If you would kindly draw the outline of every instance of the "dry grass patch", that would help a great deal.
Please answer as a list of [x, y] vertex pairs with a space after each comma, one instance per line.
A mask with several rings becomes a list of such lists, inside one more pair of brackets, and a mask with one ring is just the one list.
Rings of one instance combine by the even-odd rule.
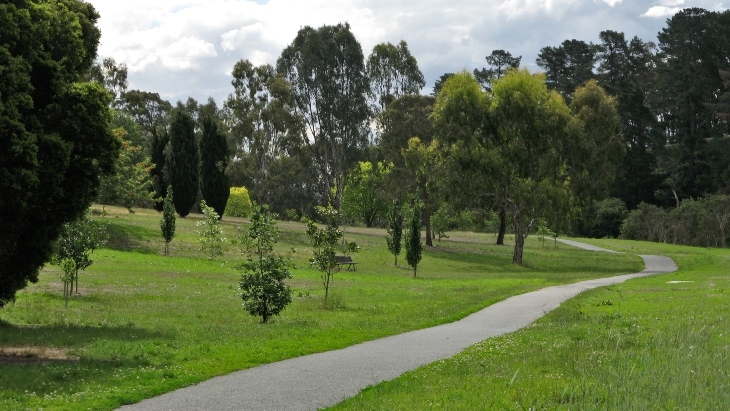
[[69, 354], [69, 350], [65, 349], [39, 346], [31, 346], [29, 347], [0, 347], [0, 364], [7, 365], [15, 365], [62, 362], [75, 362], [80, 360], [79, 357]]

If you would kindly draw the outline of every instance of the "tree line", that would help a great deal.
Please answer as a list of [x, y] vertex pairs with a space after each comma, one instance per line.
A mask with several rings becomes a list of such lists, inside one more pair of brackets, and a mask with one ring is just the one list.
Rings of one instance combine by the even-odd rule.
[[[670, 18], [654, 44], [613, 31], [602, 31], [598, 45], [575, 39], [541, 49], [537, 62], [544, 75], [519, 69], [521, 58], [499, 49], [486, 56], [487, 67], [440, 76], [431, 95], [420, 95], [426, 82], [406, 42], [377, 44], [367, 58], [348, 24], [302, 28], [273, 65], [256, 66], [243, 59], [232, 70], [232, 92], [220, 106], [211, 98], [203, 104], [191, 98], [171, 104], [154, 92], [128, 89], [126, 66], [110, 58], [95, 62], [100, 34], [94, 7], [78, 0], [43, 1], [21, 0], [0, 6], [4, 42], [0, 57], [11, 81], [2, 82], [0, 116], [3, 133], [2, 168], [2, 227], [6, 233], [0, 251], [2, 270], [0, 305], [12, 300], [16, 291], [37, 278], [38, 269], [47, 261], [62, 224], [77, 219], [94, 199], [131, 207], [155, 205], [161, 211], [168, 186], [174, 187], [174, 207], [182, 217], [203, 200], [223, 215], [230, 186], [245, 186], [254, 202], [267, 205], [280, 216], [316, 218], [315, 206], [333, 206], [343, 218], [384, 226], [389, 206], [395, 201], [405, 205], [417, 203], [429, 246], [433, 239], [431, 216], [464, 213], [497, 218], [501, 242], [509, 225], [516, 237], [514, 261], [521, 264], [522, 240], [543, 219], [555, 230], [581, 233], [598, 201], [612, 196], [632, 211], [642, 203], [677, 208], [685, 201], [730, 191], [729, 118], [730, 13], [687, 8]], [[71, 20], [74, 24], [44, 24]]]
[[[124, 89], [114, 82], [122, 69], [107, 60], [103, 83], [120, 97], [115, 103], [150, 135], [169, 126], [174, 111], [184, 111], [196, 120], [208, 115], [218, 123], [228, 139], [230, 154], [226, 173], [232, 185], [248, 187], [253, 201], [268, 205], [281, 216], [314, 216], [314, 206], [330, 204], [368, 225], [383, 224], [387, 205], [393, 198], [413, 191], [410, 182], [422, 180], [423, 172], [403, 155], [412, 136], [428, 147], [435, 134], [431, 118], [436, 97], [451, 73], [443, 74], [429, 97], [418, 94], [426, 82], [405, 42], [378, 44], [366, 59], [348, 24], [302, 29], [274, 65], [255, 66], [245, 59], [236, 64], [233, 71], [233, 91], [219, 109], [213, 99], [202, 105], [191, 99], [174, 107], [153, 93]], [[728, 129], [728, 54], [729, 12], [719, 13], [693, 8], [681, 11], [667, 21], [655, 44], [614, 31], [601, 31], [598, 44], [573, 39], [541, 49], [536, 64], [544, 71], [546, 84], [569, 104], [577, 88], [592, 79], [615, 99], [623, 154], [616, 164], [615, 177], [608, 187], [607, 196], [620, 199], [630, 211], [642, 203], [674, 208], [681, 200], [730, 191], [730, 168]], [[506, 50], [495, 50], [486, 57], [487, 67], [474, 69], [472, 73], [485, 91], [491, 93], [494, 82], [522, 61]], [[159, 176], [164, 165], [162, 144], [151, 158]], [[440, 205], [424, 206], [424, 214], [435, 213]], [[574, 209], [573, 219], [586, 218]], [[428, 192], [420, 181], [421, 192]]]

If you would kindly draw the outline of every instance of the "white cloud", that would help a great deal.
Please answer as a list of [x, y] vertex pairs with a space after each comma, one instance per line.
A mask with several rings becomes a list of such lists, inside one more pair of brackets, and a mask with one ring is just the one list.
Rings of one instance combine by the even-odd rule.
[[660, 0], [659, 3], [662, 6], [671, 7], [680, 6], [684, 4], [686, 0]]
[[247, 26], [225, 32], [221, 36], [221, 47], [226, 51], [232, 51], [242, 46], [253, 37], [263, 38], [264, 28], [262, 23], [258, 22]]
[[213, 57], [217, 56], [215, 48], [212, 44], [196, 38], [185, 37], [176, 41], [166, 48], [160, 53], [161, 61], [166, 68], [173, 70], [181, 70], [190, 68], [196, 66], [199, 59], [209, 57]]
[[503, 13], [509, 18], [517, 18], [525, 15], [546, 14], [555, 17], [563, 17], [569, 10], [574, 9], [582, 3], [578, 0], [506, 0], [498, 3], [497, 9]]
[[610, 6], [611, 7], [613, 7], [617, 5], [622, 3], [623, 0], [601, 0]]
[[680, 7], [653, 6], [640, 16], [646, 17], [655, 18], [663, 18], [672, 16], [678, 12], [683, 8]]
[[[569, 38], [597, 42], [601, 30], [623, 31], [629, 39], [635, 35], [647, 41], [654, 41], [664, 22], [661, 18], [649, 19], [638, 17], [667, 17], [679, 10], [685, 0], [592, 0], [420, 0], [271, 0], [267, 2], [247, 0], [87, 0], [102, 14], [99, 23], [102, 33], [99, 57], [112, 57], [129, 67], [130, 87], [159, 93], [167, 98], [185, 100], [188, 95], [203, 101], [211, 94], [219, 101], [231, 92], [230, 70], [239, 59], [248, 59], [257, 65], [275, 63], [283, 48], [290, 44], [301, 27], [308, 26], [316, 27], [348, 22], [366, 57], [377, 43], [406, 40], [429, 84], [424, 92], [430, 92], [431, 85], [442, 73], [484, 67], [484, 57], [497, 48], [523, 56], [522, 64], [535, 71], [535, 58], [541, 47], [554, 46]], [[716, 9], [718, 0], [692, 0], [692, 6]]]

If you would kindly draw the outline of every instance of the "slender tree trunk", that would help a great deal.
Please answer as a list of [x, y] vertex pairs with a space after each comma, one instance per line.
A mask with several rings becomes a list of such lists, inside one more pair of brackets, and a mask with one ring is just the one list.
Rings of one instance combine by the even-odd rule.
[[519, 212], [516, 212], [514, 217], [515, 221], [514, 225], [515, 233], [515, 243], [513, 257], [513, 264], [518, 264], [522, 265], [523, 259], [524, 241], [525, 243], [522, 221], [522, 217]]
[[417, 265], [418, 264], [414, 265], [413, 270], [413, 277], [416, 278], [417, 272]]
[[688, 180], [690, 185], [689, 190], [690, 196], [695, 197], [695, 186], [694, 182], [695, 178], [695, 157], [696, 135], [696, 126], [695, 107], [695, 103], [691, 101], [690, 106], [690, 144], [689, 173], [690, 175]]
[[499, 210], [500, 226], [496, 244], [499, 245], [504, 245], [504, 239], [506, 231], [506, 208], [503, 204]]
[[433, 238], [431, 230], [431, 218], [430, 214], [426, 209], [426, 207], [424, 207], [423, 215], [423, 219], [425, 224], [426, 232], [426, 245], [432, 247], [433, 245]]

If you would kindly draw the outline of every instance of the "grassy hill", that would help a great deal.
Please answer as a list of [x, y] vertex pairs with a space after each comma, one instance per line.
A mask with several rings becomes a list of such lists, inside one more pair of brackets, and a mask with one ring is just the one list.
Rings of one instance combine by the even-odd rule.
[[[64, 308], [59, 268], [48, 265], [41, 274], [41, 280], [20, 293], [16, 303], [0, 310], [0, 348], [6, 352], [23, 352], [25, 361], [11, 361], [6, 354], [0, 368], [0, 409], [110, 409], [230, 372], [292, 357], [339, 348], [364, 341], [456, 320], [506, 297], [552, 285], [639, 271], [642, 263], [637, 255], [589, 253], [561, 245], [542, 246], [536, 239], [528, 240], [524, 267], [511, 264], [512, 246], [495, 246], [493, 234], [450, 233], [451, 238], [426, 249], [416, 279], [400, 255], [398, 267], [385, 247], [384, 230], [346, 227], [346, 240], [356, 240], [362, 249], [352, 258], [359, 263], [357, 271], [336, 273], [330, 301], [325, 305], [320, 275], [307, 266], [311, 251], [301, 223], [281, 222], [280, 254], [291, 256], [297, 268], [293, 270], [294, 303], [267, 325], [243, 310], [237, 292], [241, 272], [235, 268], [242, 258], [236, 245], [227, 240], [223, 256], [210, 261], [199, 248], [195, 224], [202, 216], [194, 215], [178, 220], [178, 234], [171, 244], [171, 257], [162, 256], [163, 241], [159, 231], [160, 214], [146, 209], [130, 215], [125, 209], [105, 207], [111, 237], [107, 247], [94, 253], [95, 264], [80, 275], [80, 295], [71, 298], [68, 309]], [[223, 218], [223, 231], [229, 240], [236, 235], [236, 226], [246, 220]], [[695, 259], [705, 268], [715, 264], [701, 254]]]

